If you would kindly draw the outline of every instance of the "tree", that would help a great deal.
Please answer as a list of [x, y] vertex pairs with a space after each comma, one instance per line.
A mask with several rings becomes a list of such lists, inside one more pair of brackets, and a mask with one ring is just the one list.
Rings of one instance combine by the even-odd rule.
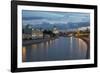
[[43, 33], [43, 35], [47, 35], [45, 34], [50, 35], [50, 37], [54, 37], [56, 35], [50, 30], [44, 30]]

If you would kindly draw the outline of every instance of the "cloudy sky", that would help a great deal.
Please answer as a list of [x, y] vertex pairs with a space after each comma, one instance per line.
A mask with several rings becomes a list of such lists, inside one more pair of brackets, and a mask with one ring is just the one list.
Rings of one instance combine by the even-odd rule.
[[90, 22], [90, 14], [88, 13], [83, 13], [69, 12], [52, 12], [48, 11], [50, 12], [46, 11], [38, 11], [26, 10], [22, 10], [22, 21], [23, 25], [29, 24], [34, 25], [46, 23], [53, 24], [51, 25], [56, 24], [64, 24], [73, 23], [86, 22]]

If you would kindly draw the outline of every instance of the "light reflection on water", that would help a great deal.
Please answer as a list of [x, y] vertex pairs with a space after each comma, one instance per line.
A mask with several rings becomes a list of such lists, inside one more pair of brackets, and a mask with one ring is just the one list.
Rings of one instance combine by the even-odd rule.
[[46, 42], [43, 42], [38, 44], [26, 45], [28, 46], [23, 46], [22, 51], [22, 58], [23, 62], [27, 62], [40, 61], [47, 61], [62, 60], [69, 60], [82, 59], [86, 59], [87, 49], [87, 44], [82, 40], [78, 38], [68, 37], [59, 37], [59, 38], [54, 40], [50, 40]]

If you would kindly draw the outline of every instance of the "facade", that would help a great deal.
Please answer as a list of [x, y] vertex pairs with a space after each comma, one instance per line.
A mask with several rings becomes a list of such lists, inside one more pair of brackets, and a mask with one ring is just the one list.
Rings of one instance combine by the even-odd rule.
[[23, 33], [22, 38], [23, 39], [31, 39], [32, 38], [31, 34], [29, 34]]
[[43, 32], [41, 30], [37, 29], [32, 29], [32, 39], [43, 38]]
[[24, 39], [32, 39], [43, 38], [43, 32], [42, 31], [38, 29], [34, 29], [28, 25], [27, 25], [25, 29], [22, 30], [24, 31], [22, 37]]
[[32, 38], [31, 34], [32, 30], [30, 29], [32, 29], [30, 25], [25, 25], [27, 26], [23, 29], [22, 38], [23, 39], [31, 39]]

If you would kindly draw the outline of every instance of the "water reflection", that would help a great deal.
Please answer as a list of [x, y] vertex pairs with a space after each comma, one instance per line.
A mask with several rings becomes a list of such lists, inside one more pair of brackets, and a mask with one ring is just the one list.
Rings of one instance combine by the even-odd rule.
[[70, 37], [70, 57], [72, 57], [73, 47], [73, 37]]
[[22, 60], [25, 61], [26, 61], [26, 47], [23, 47], [22, 52], [22, 57], [23, 55]]
[[22, 55], [23, 59], [22, 57], [23, 60], [21, 61], [25, 62], [42, 61], [46, 61], [61, 60], [67, 60], [82, 59], [86, 59], [87, 49], [87, 44], [82, 40], [78, 38], [70, 37], [59, 37], [59, 38], [54, 40], [50, 40], [46, 42], [38, 43], [40, 44], [35, 44], [24, 46], [23, 45], [22, 52], [23, 52]]

